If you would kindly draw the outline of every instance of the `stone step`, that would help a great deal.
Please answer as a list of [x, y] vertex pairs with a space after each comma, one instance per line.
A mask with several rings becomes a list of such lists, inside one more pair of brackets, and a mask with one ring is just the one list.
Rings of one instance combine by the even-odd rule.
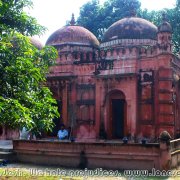
[[[13, 145], [11, 140], [0, 140], [0, 151], [8, 151], [7, 150], [8, 149], [13, 149]], [[5, 149], [5, 150], [4, 150], [4, 149]]]
[[0, 140], [0, 146], [7, 145], [12, 145], [12, 140]]
[[0, 152], [12, 152], [14, 150], [11, 148], [4, 148], [0, 147]]
[[14, 154], [15, 153], [11, 152], [0, 151], [0, 159], [3, 160], [1, 159], [8, 161], [9, 162], [13, 162], [14, 160]]
[[12, 162], [14, 159], [13, 149], [12, 140], [0, 140], [0, 164], [3, 162]]

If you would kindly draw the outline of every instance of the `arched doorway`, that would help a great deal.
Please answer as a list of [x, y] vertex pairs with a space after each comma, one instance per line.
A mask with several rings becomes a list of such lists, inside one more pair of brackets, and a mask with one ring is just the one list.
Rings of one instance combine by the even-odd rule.
[[123, 92], [118, 90], [115, 90], [109, 93], [108, 102], [109, 115], [108, 130], [108, 138], [111, 139], [121, 139], [125, 136], [126, 132], [126, 123], [127, 109], [127, 105], [125, 96]]

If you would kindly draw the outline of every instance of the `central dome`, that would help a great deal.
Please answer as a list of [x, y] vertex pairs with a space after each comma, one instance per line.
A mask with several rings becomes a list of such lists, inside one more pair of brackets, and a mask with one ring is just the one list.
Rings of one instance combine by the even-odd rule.
[[88, 30], [80, 26], [72, 25], [70, 26], [65, 26], [54, 32], [48, 39], [46, 43], [48, 45], [56, 45], [69, 44], [86, 45], [95, 47], [99, 46], [99, 42], [95, 36]]
[[112, 40], [121, 39], [150, 39], [155, 40], [157, 36], [157, 32], [158, 30], [156, 26], [150, 22], [144, 19], [136, 17], [127, 17], [129, 18], [124, 18], [118, 21], [111, 25], [105, 33], [104, 35], [103, 42], [107, 42]]

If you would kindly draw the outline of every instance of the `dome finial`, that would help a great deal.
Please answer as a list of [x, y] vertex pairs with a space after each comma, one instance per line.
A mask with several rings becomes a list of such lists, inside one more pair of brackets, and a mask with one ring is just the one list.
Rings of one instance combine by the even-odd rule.
[[172, 33], [172, 28], [169, 22], [168, 21], [167, 17], [166, 12], [163, 12], [162, 15], [162, 22], [158, 28], [158, 31], [161, 32], [167, 32]]
[[132, 8], [130, 11], [130, 16], [132, 17], [136, 17], [137, 16], [135, 8]]
[[74, 16], [74, 13], [72, 13], [72, 17], [70, 23], [71, 26], [74, 26], [76, 24]]
[[162, 15], [162, 20], [163, 22], [167, 22], [167, 16], [165, 12], [163, 12]]

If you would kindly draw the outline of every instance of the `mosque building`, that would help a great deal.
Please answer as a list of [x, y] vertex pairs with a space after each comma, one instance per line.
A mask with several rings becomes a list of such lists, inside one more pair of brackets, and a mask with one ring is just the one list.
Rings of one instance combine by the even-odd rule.
[[179, 79], [180, 75], [180, 60], [173, 52], [173, 46], [171, 41], [172, 35], [172, 28], [164, 16], [159, 28], [152, 23], [144, 19], [134, 16], [124, 18], [111, 25], [104, 34], [101, 44], [94, 35], [88, 30], [83, 27], [76, 25], [73, 15], [70, 24], [59, 29], [52, 34], [47, 40], [46, 45], [54, 46], [58, 52], [58, 57], [55, 65], [51, 67], [47, 79], [47, 83], [53, 94], [53, 97], [57, 100], [61, 117], [56, 123], [57, 130], [62, 122], [67, 127], [71, 127], [72, 135], [78, 140], [86, 141], [100, 139], [121, 139], [126, 136], [133, 138], [140, 137], [145, 137], [149, 139], [153, 142], [159, 135], [164, 130], [168, 131], [173, 138], [178, 137], [180, 133], [180, 106], [180, 83]]

